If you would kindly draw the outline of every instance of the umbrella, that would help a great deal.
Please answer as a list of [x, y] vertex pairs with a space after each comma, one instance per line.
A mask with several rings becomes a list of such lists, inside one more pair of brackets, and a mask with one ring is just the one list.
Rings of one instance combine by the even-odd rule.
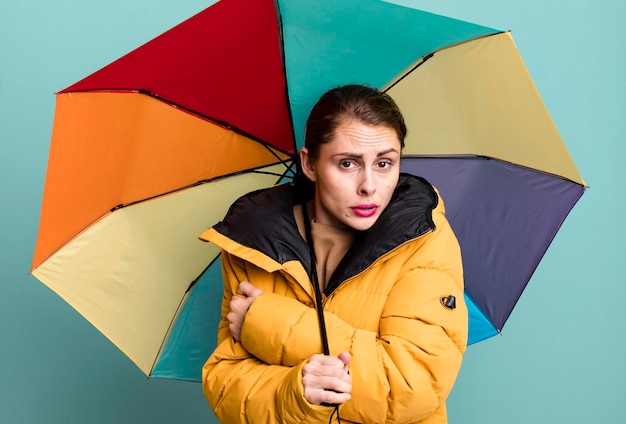
[[214, 348], [222, 294], [219, 250], [198, 240], [197, 235], [223, 218], [229, 205], [240, 195], [284, 181], [291, 175], [291, 158], [301, 144], [304, 122], [311, 107], [324, 91], [340, 84], [363, 83], [386, 89], [398, 103], [408, 122], [409, 131], [402, 169], [425, 177], [440, 189], [463, 252], [470, 319], [470, 344], [498, 334], [566, 216], [586, 188], [523, 64], [510, 33], [376, 0], [319, 0], [313, 3], [294, 0], [222, 0], [93, 74], [57, 93], [54, 123], [38, 233], [31, 272], [77, 310], [118, 347], [148, 376], [199, 381], [201, 366]]

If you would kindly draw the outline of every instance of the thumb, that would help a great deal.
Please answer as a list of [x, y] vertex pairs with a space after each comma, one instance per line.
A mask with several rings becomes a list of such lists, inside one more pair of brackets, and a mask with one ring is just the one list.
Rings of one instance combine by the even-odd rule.
[[344, 351], [339, 354], [338, 357], [344, 364], [346, 366], [350, 365], [351, 357], [350, 353]]
[[259, 296], [259, 295], [264, 292], [260, 289], [251, 284], [250, 282], [246, 281], [242, 281], [239, 286], [237, 291], [238, 293], [248, 297], [252, 297], [255, 298]]
[[250, 294], [251, 288], [253, 288], [252, 284], [247, 281], [241, 281], [238, 287], [237, 292], [239, 294], [241, 294], [247, 296]]

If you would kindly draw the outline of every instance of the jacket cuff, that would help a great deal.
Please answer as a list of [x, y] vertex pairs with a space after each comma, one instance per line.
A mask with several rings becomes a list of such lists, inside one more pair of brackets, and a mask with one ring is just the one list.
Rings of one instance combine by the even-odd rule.
[[311, 423], [328, 422], [333, 411], [333, 407], [322, 406], [309, 403], [304, 396], [304, 390], [302, 382], [302, 370], [307, 361], [303, 361], [301, 364], [292, 368], [277, 390], [276, 401], [276, 410], [283, 415], [282, 422], [296, 422], [304, 424]]

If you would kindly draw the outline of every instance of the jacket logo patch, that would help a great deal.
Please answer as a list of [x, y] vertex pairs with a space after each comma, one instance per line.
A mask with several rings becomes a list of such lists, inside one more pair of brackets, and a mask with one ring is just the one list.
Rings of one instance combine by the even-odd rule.
[[447, 309], [452, 310], [456, 308], [456, 297], [452, 295], [448, 295], [450, 296], [444, 296], [440, 298], [440, 301], [443, 306]]

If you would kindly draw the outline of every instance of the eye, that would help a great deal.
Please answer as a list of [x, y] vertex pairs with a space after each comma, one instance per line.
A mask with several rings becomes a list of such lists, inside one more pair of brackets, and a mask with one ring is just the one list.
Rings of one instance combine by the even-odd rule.
[[342, 160], [339, 162], [339, 166], [342, 168], [348, 169], [354, 166], [354, 163], [350, 160]]
[[382, 169], [386, 169], [392, 166], [392, 165], [391, 161], [386, 160], [378, 163], [378, 167]]

